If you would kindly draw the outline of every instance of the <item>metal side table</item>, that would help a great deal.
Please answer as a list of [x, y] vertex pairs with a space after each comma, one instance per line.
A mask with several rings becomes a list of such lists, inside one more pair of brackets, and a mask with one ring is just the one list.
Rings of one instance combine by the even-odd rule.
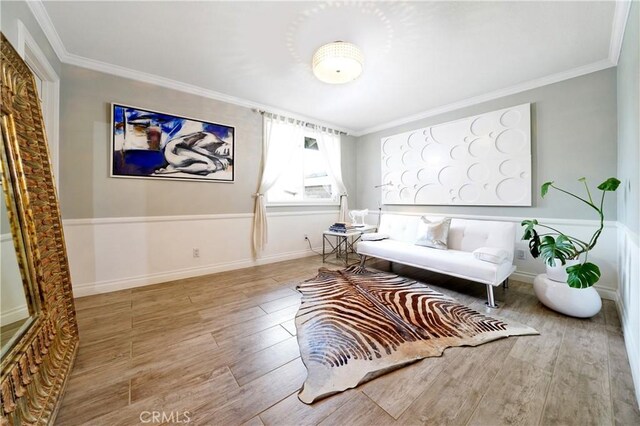
[[[349, 264], [349, 255], [352, 254], [359, 258], [354, 246], [360, 239], [363, 233], [375, 231], [375, 226], [364, 225], [366, 226], [344, 232], [337, 232], [328, 230], [323, 232], [323, 264], [330, 256], [335, 255], [337, 259], [343, 259], [347, 267]], [[327, 251], [329, 247], [330, 251]]]

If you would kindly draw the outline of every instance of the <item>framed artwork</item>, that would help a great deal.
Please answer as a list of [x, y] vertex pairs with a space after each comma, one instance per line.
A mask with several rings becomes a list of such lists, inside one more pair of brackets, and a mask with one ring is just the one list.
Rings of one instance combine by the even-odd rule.
[[226, 182], [234, 182], [235, 127], [203, 121], [114, 103], [112, 107], [112, 140], [111, 177], [165, 179]]

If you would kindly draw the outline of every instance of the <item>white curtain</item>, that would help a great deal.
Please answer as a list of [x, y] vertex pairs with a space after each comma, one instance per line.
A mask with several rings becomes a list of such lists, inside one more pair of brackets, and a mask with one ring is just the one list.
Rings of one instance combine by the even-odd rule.
[[321, 152], [328, 166], [327, 168], [330, 175], [333, 179], [336, 185], [340, 199], [340, 204], [339, 221], [346, 222], [348, 211], [347, 191], [342, 178], [341, 161], [341, 142], [340, 135], [330, 131], [318, 131], [317, 139], [319, 151]]
[[265, 197], [266, 193], [276, 182], [289, 163], [294, 151], [295, 144], [303, 138], [304, 127], [301, 122], [291, 121], [283, 117], [275, 116], [270, 117], [265, 115], [263, 121], [262, 172], [260, 185], [256, 194], [254, 213], [253, 240], [253, 247], [255, 255], [263, 249], [268, 240], [268, 227], [267, 223]]

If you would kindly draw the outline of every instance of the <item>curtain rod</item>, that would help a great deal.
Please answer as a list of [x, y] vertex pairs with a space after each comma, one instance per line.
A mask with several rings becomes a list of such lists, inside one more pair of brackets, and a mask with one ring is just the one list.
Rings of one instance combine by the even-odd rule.
[[293, 117], [289, 117], [285, 115], [273, 113], [268, 111], [257, 109], [252, 109], [252, 111], [258, 113], [262, 115], [267, 115], [273, 117], [282, 117], [289, 120], [294, 120], [303, 123], [305, 127], [313, 128], [317, 128], [324, 129], [331, 132], [337, 133], [341, 135], [349, 135], [346, 132], [328, 127], [329, 126], [320, 125], [300, 119]]

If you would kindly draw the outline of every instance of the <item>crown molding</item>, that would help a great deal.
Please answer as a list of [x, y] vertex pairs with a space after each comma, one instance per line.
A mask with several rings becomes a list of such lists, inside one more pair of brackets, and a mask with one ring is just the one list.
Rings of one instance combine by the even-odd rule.
[[202, 87], [104, 62], [68, 53], [41, 0], [29, 0], [27, 4], [61, 62], [72, 65], [145, 83], [151, 84], [248, 108], [267, 111], [339, 130], [353, 136], [358, 137], [452, 111], [522, 92], [616, 66], [618, 62], [628, 16], [632, 2], [628, 0], [616, 0], [608, 58], [590, 64], [525, 82], [478, 96], [472, 97], [434, 108], [403, 118], [394, 120], [371, 127], [357, 130], [347, 128], [302, 115], [208, 89]]
[[256, 110], [264, 110], [275, 114], [282, 115], [307, 122], [310, 122], [320, 126], [328, 127], [349, 134], [353, 134], [354, 130], [337, 125], [332, 123], [324, 122], [318, 119], [301, 115], [290, 111], [282, 110], [270, 105], [263, 104], [211, 90], [198, 86], [163, 77], [153, 74], [139, 71], [113, 64], [87, 58], [78, 55], [67, 53], [62, 62], [83, 68], [158, 86], [228, 103]]
[[26, 1], [27, 5], [31, 11], [41, 28], [57, 56], [62, 63], [69, 53], [66, 49], [41, 0], [33, 0], [31, 1]]
[[29, 0], [27, 4], [61, 62], [72, 65], [149, 84], [155, 85], [179, 91], [252, 109], [262, 110], [327, 127], [343, 132], [350, 135], [355, 133], [355, 130], [317, 119], [277, 108], [271, 105], [263, 104], [211, 90], [205, 88], [152, 74], [135, 70], [117, 65], [91, 59], [74, 54], [67, 51], [41, 0]]
[[384, 130], [426, 118], [436, 116], [448, 112], [460, 109], [496, 99], [534, 89], [591, 73], [615, 66], [608, 58], [594, 63], [529, 81], [474, 97], [465, 99], [418, 113], [407, 117], [395, 120], [376, 126], [364, 129], [354, 133], [354, 136], [361, 136]]
[[610, 41], [609, 58], [611, 62], [617, 66], [622, 47], [626, 26], [628, 19], [632, 2], [628, 0], [617, 0], [615, 7]]

